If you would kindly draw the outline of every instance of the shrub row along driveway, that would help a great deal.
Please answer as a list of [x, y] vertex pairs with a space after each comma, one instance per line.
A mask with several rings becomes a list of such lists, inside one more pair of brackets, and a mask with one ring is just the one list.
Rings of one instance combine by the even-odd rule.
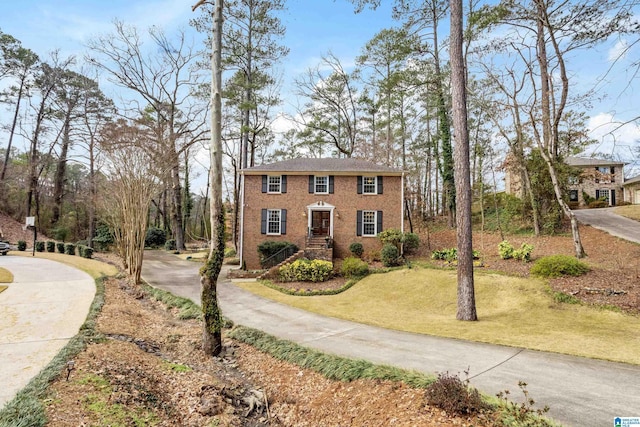
[[[490, 395], [509, 388], [516, 399], [517, 381], [526, 381], [532, 397], [541, 405], [550, 405], [550, 416], [566, 425], [593, 426], [610, 425], [616, 416], [640, 415], [628, 413], [640, 407], [640, 367], [500, 346], [489, 345], [388, 330], [312, 314], [256, 296], [237, 287], [227, 280], [221, 279], [219, 286], [219, 296], [224, 315], [239, 324], [260, 329], [270, 334], [330, 353], [432, 373], [439, 372], [461, 373], [468, 370], [473, 385]], [[146, 252], [142, 276], [150, 284], [199, 302], [199, 264], [180, 260], [174, 256], [163, 252]]]

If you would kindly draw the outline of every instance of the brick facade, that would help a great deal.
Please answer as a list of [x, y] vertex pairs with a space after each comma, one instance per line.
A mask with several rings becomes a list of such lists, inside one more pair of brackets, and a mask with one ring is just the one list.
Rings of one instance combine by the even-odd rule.
[[[583, 207], [587, 205], [584, 198], [585, 194], [594, 199], [604, 198], [608, 201], [609, 205], [614, 206], [625, 200], [626, 195], [623, 189], [624, 178], [623, 173], [623, 163], [597, 159], [573, 157], [566, 158], [567, 164], [581, 171], [578, 179], [574, 182], [567, 183], [567, 201], [572, 205]], [[523, 193], [522, 179], [511, 157], [505, 164], [505, 192], [521, 198]]]
[[579, 206], [587, 206], [584, 196], [585, 194], [592, 198], [597, 199], [603, 198], [607, 200], [610, 206], [615, 206], [624, 200], [624, 194], [622, 185], [624, 181], [623, 172], [623, 163], [594, 159], [569, 158], [567, 162], [570, 165], [581, 170], [578, 182], [571, 183], [567, 186], [569, 202], [577, 202]]
[[[375, 170], [371, 172], [339, 170], [305, 171], [296, 170], [290, 171], [266, 170], [258, 168], [244, 170], [241, 221], [241, 260], [247, 269], [260, 269], [257, 245], [267, 240], [292, 242], [304, 250], [309, 233], [333, 238], [333, 257], [342, 258], [350, 255], [349, 245], [354, 242], [362, 242], [365, 251], [381, 249], [381, 244], [375, 236], [357, 236], [358, 227], [363, 232], [361, 211], [365, 211], [365, 234], [390, 228], [403, 229], [403, 178], [399, 170], [390, 174]], [[362, 179], [366, 175], [369, 183], [375, 181], [377, 194], [357, 194], [362, 191]], [[311, 177], [328, 177], [320, 179], [321, 189], [327, 191], [324, 195], [312, 191]], [[275, 190], [280, 180], [280, 191], [265, 191], [265, 182], [273, 184], [271, 190]], [[278, 210], [280, 215], [280, 234], [276, 231]], [[265, 225], [265, 214], [269, 216]], [[340, 159], [332, 159], [333, 164]], [[375, 218], [376, 224], [370, 222]]]

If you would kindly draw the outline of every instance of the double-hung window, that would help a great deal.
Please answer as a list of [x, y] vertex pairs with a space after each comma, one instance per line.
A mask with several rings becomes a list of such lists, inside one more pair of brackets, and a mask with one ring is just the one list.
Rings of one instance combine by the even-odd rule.
[[279, 235], [281, 230], [280, 226], [281, 210], [276, 210], [268, 209], [267, 212], [267, 234], [275, 235]]
[[282, 194], [287, 192], [287, 175], [262, 175], [262, 193], [275, 194]]
[[362, 236], [376, 236], [376, 211], [363, 211], [362, 232]]
[[315, 176], [315, 193], [318, 194], [328, 194], [329, 190], [329, 177], [327, 176]]
[[274, 235], [286, 235], [286, 229], [287, 209], [261, 209], [261, 234]]
[[383, 227], [383, 212], [374, 210], [357, 210], [356, 232], [356, 236], [373, 237], [382, 231]]
[[357, 194], [376, 195], [383, 194], [383, 176], [357, 176]]
[[325, 176], [327, 175], [309, 175], [308, 188], [309, 194], [334, 194], [334, 175]]
[[376, 178], [377, 177], [364, 176], [363, 179], [363, 194], [377, 194]]

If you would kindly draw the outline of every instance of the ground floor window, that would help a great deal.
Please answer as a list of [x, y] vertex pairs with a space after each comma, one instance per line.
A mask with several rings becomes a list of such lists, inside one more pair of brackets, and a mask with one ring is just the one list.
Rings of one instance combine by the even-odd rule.
[[274, 235], [282, 235], [286, 234], [286, 223], [287, 213], [286, 209], [261, 209], [261, 234]]
[[601, 189], [599, 190], [598, 190], [596, 195], [596, 199], [600, 200], [604, 200], [605, 202], [609, 203], [610, 199], [610, 193], [609, 189]]
[[376, 211], [363, 211], [363, 236], [376, 236]]
[[578, 202], [578, 190], [570, 190], [569, 195], [569, 201], [574, 202]]

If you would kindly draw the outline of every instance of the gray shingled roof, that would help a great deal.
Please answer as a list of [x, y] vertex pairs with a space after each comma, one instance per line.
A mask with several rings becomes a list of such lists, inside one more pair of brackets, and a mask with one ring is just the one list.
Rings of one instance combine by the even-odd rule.
[[248, 168], [243, 171], [246, 174], [257, 174], [267, 172], [338, 172], [343, 173], [347, 172], [370, 173], [380, 173], [397, 175], [402, 173], [401, 170], [380, 165], [365, 160], [350, 158], [297, 158]]
[[628, 179], [624, 181], [623, 186], [627, 185], [628, 184], [632, 184], [640, 182], [640, 175], [639, 175], [632, 178]]
[[608, 160], [591, 158], [575, 157], [567, 157], [565, 160], [568, 165], [573, 166], [601, 166], [620, 165], [624, 165], [623, 162]]

